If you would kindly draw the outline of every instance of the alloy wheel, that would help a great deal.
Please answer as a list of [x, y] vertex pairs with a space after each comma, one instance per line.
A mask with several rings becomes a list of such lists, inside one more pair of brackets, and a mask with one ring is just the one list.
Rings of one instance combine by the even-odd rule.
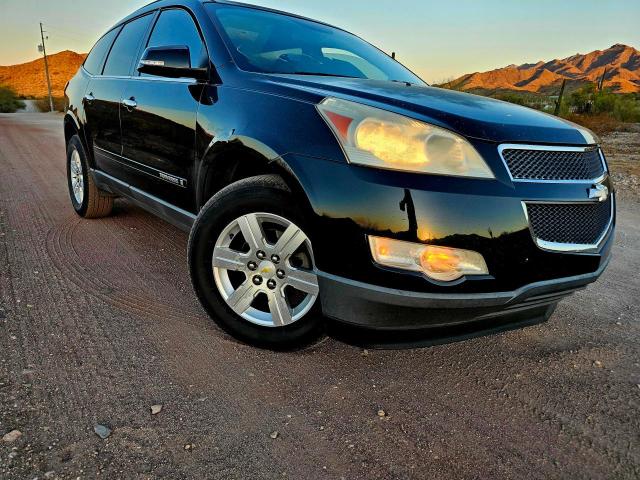
[[82, 205], [84, 197], [84, 178], [80, 156], [78, 150], [74, 148], [69, 161], [70, 163], [70, 168], [69, 168], [72, 191], [77, 204]]
[[317, 299], [319, 291], [317, 275], [313, 271], [314, 266], [311, 242], [301, 228], [285, 218], [270, 213], [252, 213], [235, 219], [222, 232], [215, 243], [212, 264], [216, 287], [228, 306], [237, 314], [251, 323], [265, 327], [284, 327], [300, 320], [310, 311]]

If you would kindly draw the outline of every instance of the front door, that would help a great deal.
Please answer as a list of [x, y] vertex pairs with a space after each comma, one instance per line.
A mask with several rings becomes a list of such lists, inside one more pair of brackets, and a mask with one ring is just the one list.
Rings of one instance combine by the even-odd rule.
[[[123, 150], [122, 155], [137, 168], [137, 187], [171, 204], [188, 211], [194, 211], [193, 170], [196, 158], [196, 123], [202, 85], [191, 79], [177, 79], [163, 78], [147, 75], [133, 76], [127, 83], [121, 108], [121, 119]], [[207, 56], [202, 38], [190, 13], [183, 9], [174, 8], [161, 11], [146, 47], [178, 46], [189, 46], [192, 66], [201, 66]]]

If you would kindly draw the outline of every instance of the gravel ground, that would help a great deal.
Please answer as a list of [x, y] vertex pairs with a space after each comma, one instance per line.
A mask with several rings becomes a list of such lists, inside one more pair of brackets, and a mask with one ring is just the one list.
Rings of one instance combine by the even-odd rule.
[[[640, 294], [640, 203], [633, 187], [625, 187], [620, 207], [618, 239], [611, 267], [597, 284], [565, 301], [548, 324], [438, 347], [401, 351], [367, 351], [330, 339], [300, 354], [274, 354], [240, 345], [219, 331], [202, 312], [189, 284], [185, 259], [187, 235], [125, 202], [118, 202], [116, 216], [98, 221], [82, 221], [74, 215], [67, 196], [60, 115], [28, 114], [0, 116], [0, 437], [0, 479], [61, 478], [149, 479], [153, 478], [274, 479], [631, 478], [640, 477]], [[624, 154], [610, 153], [615, 167]], [[152, 416], [151, 407], [160, 405], [162, 411]]]
[[16, 113], [34, 113], [39, 112], [39, 110], [37, 106], [37, 101], [35, 100], [23, 100], [25, 107], [21, 110], [20, 110]]
[[625, 199], [630, 198], [633, 200], [640, 196], [640, 124], [631, 124], [625, 126], [624, 131], [618, 131], [610, 133], [602, 138], [603, 147], [606, 153], [618, 194]]

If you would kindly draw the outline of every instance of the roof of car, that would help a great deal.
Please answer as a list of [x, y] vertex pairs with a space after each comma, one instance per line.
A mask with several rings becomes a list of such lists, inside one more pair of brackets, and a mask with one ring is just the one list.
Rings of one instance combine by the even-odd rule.
[[340, 28], [333, 25], [307, 17], [300, 15], [288, 12], [270, 8], [246, 3], [229, 0], [199, 0], [203, 3], [216, 3], [246, 7], [269, 12], [281, 14], [317, 23], [321, 24], [335, 28]]
[[151, 11], [159, 7], [179, 5], [189, 6], [189, 4], [199, 3], [203, 4], [208, 3], [215, 3], [243, 7], [280, 14], [320, 24], [334, 28], [341, 29], [333, 25], [320, 21], [292, 13], [261, 6], [240, 2], [229, 0], [156, 0], [140, 8], [125, 18], [118, 22], [116, 26], [121, 24], [140, 15]]

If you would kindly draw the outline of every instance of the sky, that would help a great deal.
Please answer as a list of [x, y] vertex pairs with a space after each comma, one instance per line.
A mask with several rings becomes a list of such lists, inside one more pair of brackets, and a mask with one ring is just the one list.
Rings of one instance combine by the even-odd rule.
[[[387, 52], [397, 51], [397, 58], [428, 82], [435, 83], [456, 78], [463, 74], [494, 69], [511, 64], [533, 63], [607, 48], [618, 42], [640, 48], [640, 0], [354, 0], [251, 0], [252, 3], [297, 13], [339, 26], [359, 35]], [[0, 65], [7, 65], [34, 60], [38, 55], [37, 46], [40, 42], [39, 22], [43, 22], [46, 31], [48, 54], [67, 49], [86, 53], [98, 37], [119, 20], [150, 0], [0, 0]]]

